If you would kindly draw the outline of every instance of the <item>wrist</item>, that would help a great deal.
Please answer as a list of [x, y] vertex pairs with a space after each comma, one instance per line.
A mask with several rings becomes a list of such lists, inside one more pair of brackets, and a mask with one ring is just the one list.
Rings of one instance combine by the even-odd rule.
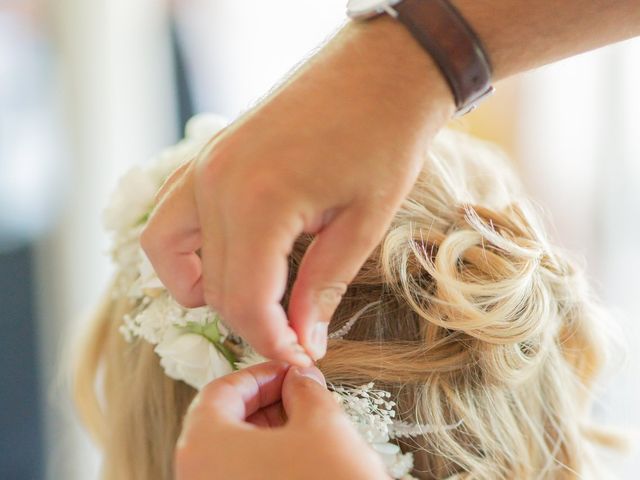
[[[269, 116], [270, 123], [276, 119], [278, 111], [296, 112], [301, 125], [317, 124], [327, 129], [343, 130], [345, 122], [352, 133], [364, 134], [362, 138], [374, 138], [379, 150], [389, 144], [394, 150], [399, 145], [408, 146], [424, 152], [430, 141], [455, 113], [455, 102], [447, 83], [434, 62], [402, 24], [385, 15], [365, 22], [349, 22], [308, 62], [268, 98], [268, 104], [260, 113]], [[306, 135], [304, 128], [297, 134]], [[287, 114], [286, 122], [292, 118]]]
[[387, 15], [382, 15], [367, 21], [350, 21], [341, 32], [341, 46], [348, 61], [353, 66], [367, 72], [368, 82], [381, 90], [381, 96], [387, 97], [386, 103], [403, 115], [420, 122], [437, 123], [441, 127], [452, 117], [455, 111], [454, 99], [443, 75], [431, 57], [418, 43], [404, 25]]

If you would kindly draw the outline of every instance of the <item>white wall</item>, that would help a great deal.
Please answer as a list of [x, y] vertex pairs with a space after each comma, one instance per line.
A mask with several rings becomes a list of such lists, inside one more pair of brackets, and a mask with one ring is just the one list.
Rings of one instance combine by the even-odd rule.
[[[556, 237], [561, 244], [580, 254], [585, 258], [589, 275], [599, 294], [614, 316], [616, 323], [610, 327], [626, 346], [625, 352], [615, 351], [615, 361], [603, 376], [596, 414], [600, 423], [622, 428], [638, 441], [640, 428], [640, 350], [636, 347], [640, 340], [640, 283], [637, 279], [640, 267], [640, 129], [638, 119], [640, 108], [640, 39], [579, 56], [526, 75], [520, 126], [519, 152], [525, 179], [537, 200], [548, 210], [556, 226]], [[614, 457], [611, 466], [623, 478], [636, 478], [640, 467], [640, 451], [636, 444], [629, 456]]]
[[37, 251], [37, 266], [39, 273], [40, 332], [46, 412], [47, 479], [96, 479], [96, 459], [86, 437], [79, 428], [72, 411], [64, 372], [71, 337], [93, 308], [108, 281], [111, 270], [106, 253], [108, 243], [101, 226], [101, 214], [116, 180], [131, 163], [143, 161], [159, 148], [174, 141], [177, 134], [173, 79], [165, 8], [163, 3], [156, 0], [94, 0], [52, 0], [49, 6], [59, 64], [60, 100], [59, 120], [66, 125], [67, 157], [63, 163], [67, 176], [65, 209], [56, 230], [39, 244]]
[[179, 3], [180, 7], [178, 18], [181, 27], [180, 34], [185, 44], [194, 93], [198, 108], [203, 111], [215, 111], [233, 118], [255, 102], [296, 65], [311, 54], [313, 50], [337, 30], [345, 20], [345, 0], [280, 0], [273, 2], [258, 0], [184, 0]]

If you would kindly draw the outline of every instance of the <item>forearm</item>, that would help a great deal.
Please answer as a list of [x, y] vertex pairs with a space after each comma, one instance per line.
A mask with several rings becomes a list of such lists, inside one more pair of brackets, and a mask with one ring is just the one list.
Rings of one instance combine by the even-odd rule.
[[[451, 0], [476, 32], [484, 45], [492, 66], [494, 81], [586, 51], [640, 35], [640, 0]], [[329, 63], [336, 62], [343, 82], [355, 85], [360, 91], [369, 89], [377, 95], [370, 102], [394, 102], [397, 111], [412, 122], [427, 109], [431, 120], [453, 113], [453, 98], [441, 74], [430, 57], [414, 39], [404, 25], [385, 14], [373, 20], [348, 24], [323, 52]]]
[[[409, 32], [395, 20], [385, 15], [366, 22], [349, 22], [315, 55], [257, 106], [256, 113], [274, 122], [275, 111], [287, 110], [290, 115], [282, 119], [289, 124], [293, 117], [313, 118], [313, 123], [323, 125], [323, 129], [334, 128], [343, 134], [362, 132], [362, 138], [374, 139], [381, 151], [387, 145], [393, 144], [393, 148], [409, 145], [424, 152], [425, 144], [450, 118], [455, 109], [449, 88], [434, 62], [414, 40]], [[318, 135], [306, 120], [295, 125], [297, 138], [303, 143], [306, 135]]]
[[493, 67], [494, 79], [500, 79], [580, 53], [640, 35], [640, 0], [451, 0], [480, 37], [487, 51]]
[[[338, 129], [366, 129], [366, 138], [374, 139], [381, 150], [385, 143], [396, 148], [401, 145], [420, 150], [447, 121], [455, 110], [453, 96], [438, 67], [403, 24], [387, 15], [381, 15], [372, 20], [350, 22], [309, 62], [274, 93], [277, 100], [261, 110], [261, 114], [270, 115], [273, 108], [283, 107], [314, 118], [326, 127], [334, 126]], [[640, 0], [452, 0], [483, 42], [492, 65], [494, 81], [548, 63], [640, 34]], [[305, 128], [296, 131], [298, 137], [305, 136]]]

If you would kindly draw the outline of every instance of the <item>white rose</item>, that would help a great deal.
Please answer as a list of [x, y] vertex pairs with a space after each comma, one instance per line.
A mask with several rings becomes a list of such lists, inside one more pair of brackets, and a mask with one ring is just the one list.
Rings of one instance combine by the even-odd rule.
[[131, 228], [145, 216], [150, 210], [153, 204], [154, 197], [158, 187], [157, 183], [140, 167], [134, 167], [120, 179], [118, 186], [112, 197], [109, 205], [104, 214], [104, 223], [107, 229], [114, 231], [120, 231]]
[[166, 374], [173, 379], [182, 381], [199, 390], [214, 379], [232, 372], [233, 368], [227, 360], [215, 347], [210, 341], [200, 335], [185, 332], [175, 326], [169, 328], [165, 334], [163, 340], [156, 346], [155, 351], [161, 358], [161, 364]]
[[187, 123], [185, 129], [185, 137], [192, 140], [201, 141], [207, 141], [217, 133], [228, 125], [228, 120], [220, 115], [205, 113], [193, 116]]

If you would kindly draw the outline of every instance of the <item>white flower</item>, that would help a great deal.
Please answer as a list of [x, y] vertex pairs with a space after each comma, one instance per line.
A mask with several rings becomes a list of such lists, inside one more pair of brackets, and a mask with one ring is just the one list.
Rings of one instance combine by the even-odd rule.
[[187, 122], [185, 139], [174, 145], [165, 149], [145, 167], [135, 166], [121, 178], [108, 206], [104, 213], [104, 224], [108, 230], [119, 232], [125, 231], [145, 221], [152, 208], [155, 195], [164, 182], [174, 170], [197, 155], [207, 142], [213, 136], [226, 126], [227, 122], [223, 117], [209, 114], [195, 116]]
[[400, 479], [409, 473], [413, 467], [413, 457], [411, 453], [403, 454], [399, 446], [390, 442], [389, 427], [395, 423], [393, 419], [396, 415], [396, 403], [390, 400], [391, 394], [387, 391], [374, 388], [374, 384], [372, 382], [360, 386], [338, 385], [331, 385], [334, 394], [354, 426], [363, 438], [372, 446], [384, 463], [388, 474], [395, 479]]
[[200, 114], [191, 118], [187, 123], [185, 129], [185, 136], [189, 139], [199, 141], [208, 141], [214, 135], [227, 126], [228, 122], [227, 119], [219, 115], [213, 114]]
[[229, 362], [216, 348], [211, 342], [201, 335], [185, 332], [177, 327], [171, 327], [166, 333], [162, 341], [156, 346], [155, 351], [161, 358], [160, 363], [167, 375], [176, 380], [180, 380], [199, 390], [214, 379], [232, 372], [233, 368]]
[[158, 187], [157, 183], [151, 178], [147, 172], [140, 167], [134, 167], [126, 174], [121, 178], [108, 207], [104, 213], [104, 223], [107, 229], [112, 231], [119, 232], [135, 227], [149, 212], [153, 204], [154, 197]]
[[[183, 326], [191, 323], [204, 326], [210, 323], [212, 319], [217, 318], [216, 313], [207, 306], [201, 307], [190, 309], [184, 309], [183, 318], [178, 322], [175, 323]], [[225, 337], [229, 333], [219, 320], [216, 325], [222, 337]]]
[[137, 278], [128, 292], [130, 297], [135, 298], [139, 298], [143, 297], [146, 291], [153, 290], [165, 290], [164, 286], [158, 277], [151, 263], [143, 250], [142, 250], [137, 243], [136, 256], [137, 264]]
[[124, 319], [124, 325], [129, 331], [131, 337], [141, 337], [146, 341], [154, 345], [162, 341], [170, 328], [181, 320], [183, 315], [183, 309], [166, 292], [156, 298], [143, 297], [140, 308], [128, 315]]

